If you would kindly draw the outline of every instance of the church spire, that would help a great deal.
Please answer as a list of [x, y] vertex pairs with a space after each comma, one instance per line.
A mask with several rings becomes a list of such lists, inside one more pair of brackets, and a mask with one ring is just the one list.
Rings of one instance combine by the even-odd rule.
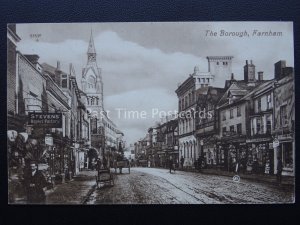
[[90, 55], [96, 55], [96, 50], [95, 49], [93, 37], [93, 32], [91, 28], [91, 33], [88, 49], [87, 54]]

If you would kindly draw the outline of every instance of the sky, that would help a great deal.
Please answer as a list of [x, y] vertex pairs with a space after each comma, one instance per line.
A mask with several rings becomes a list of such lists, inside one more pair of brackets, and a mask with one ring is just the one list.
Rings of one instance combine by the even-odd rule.
[[[141, 23], [70, 23], [44, 24], [40, 23], [32, 24], [17, 24], [17, 33], [21, 39], [17, 48], [23, 54], [38, 54], [40, 63], [45, 62], [56, 67], [56, 63], [59, 59], [63, 71], [68, 72], [70, 62], [74, 65], [79, 88], [81, 85], [82, 68], [86, 65], [88, 44], [92, 29], [97, 55], [97, 65], [101, 68], [104, 87], [104, 109], [110, 111], [109, 116], [124, 133], [127, 144], [133, 143], [146, 135], [147, 129], [152, 126], [167, 112], [173, 113], [177, 108], [178, 101], [175, 90], [194, 70], [195, 65], [199, 67], [200, 72], [207, 72], [209, 67], [205, 56], [233, 56], [232, 71], [236, 79], [242, 79], [245, 60], [252, 60], [257, 72], [264, 71], [264, 79], [274, 79], [274, 63], [280, 60], [286, 60], [288, 66], [294, 66], [293, 33], [293, 23], [288, 22], [156, 22], [145, 22]], [[282, 32], [282, 36], [271, 37], [252, 35], [254, 30], [265, 32]], [[221, 36], [222, 29], [226, 32], [247, 32], [250, 36]], [[207, 30], [216, 32], [216, 36], [207, 35]], [[139, 112], [131, 115], [129, 111]]]

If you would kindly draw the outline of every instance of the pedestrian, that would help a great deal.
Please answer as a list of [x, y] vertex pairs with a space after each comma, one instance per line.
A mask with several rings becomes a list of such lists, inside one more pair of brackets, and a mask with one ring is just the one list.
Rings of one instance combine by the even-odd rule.
[[183, 156], [182, 155], [180, 160], [181, 166], [182, 171], [183, 170], [184, 160]]
[[201, 172], [202, 161], [202, 157], [200, 155], [198, 158], [198, 172]]
[[98, 173], [98, 178], [99, 176], [99, 175], [101, 168], [101, 161], [99, 157], [97, 160], [97, 164], [96, 165]]
[[28, 181], [27, 184], [27, 199], [28, 203], [41, 203], [39, 204], [45, 203], [46, 199], [45, 191], [48, 184], [45, 177], [41, 171], [39, 171], [36, 163], [31, 163], [31, 176]]
[[281, 158], [278, 156], [277, 159], [277, 173], [276, 178], [277, 176], [277, 182], [279, 186], [281, 186], [282, 178], [282, 171], [283, 167]]
[[107, 169], [107, 161], [106, 157], [103, 157], [103, 168], [106, 169]]
[[[173, 169], [173, 160], [172, 160], [172, 156], [170, 156], [170, 158], [169, 158], [169, 170], [170, 170], [170, 174], [172, 169], [175, 170]], [[175, 172], [175, 171], [174, 171]]]

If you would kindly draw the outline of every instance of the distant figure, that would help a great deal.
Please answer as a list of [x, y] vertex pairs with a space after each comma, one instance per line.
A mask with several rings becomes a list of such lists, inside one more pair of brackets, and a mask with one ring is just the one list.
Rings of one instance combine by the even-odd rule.
[[98, 158], [96, 164], [96, 168], [98, 172], [98, 177], [101, 169], [101, 162], [100, 158]]
[[277, 182], [280, 187], [282, 180], [282, 172], [283, 166], [282, 161], [280, 157], [277, 157], [277, 173], [276, 178], [277, 176]]
[[174, 167], [173, 162], [172, 156], [170, 156], [169, 160], [169, 164], [170, 174], [172, 169], [174, 170], [175, 173], [175, 167], [174, 169], [173, 165]]
[[200, 155], [198, 158], [198, 172], [201, 172], [202, 161], [202, 157]]
[[104, 156], [103, 158], [103, 165], [104, 169], [107, 169], [107, 160]]
[[183, 156], [181, 156], [180, 162], [182, 170], [183, 170], [184, 160]]

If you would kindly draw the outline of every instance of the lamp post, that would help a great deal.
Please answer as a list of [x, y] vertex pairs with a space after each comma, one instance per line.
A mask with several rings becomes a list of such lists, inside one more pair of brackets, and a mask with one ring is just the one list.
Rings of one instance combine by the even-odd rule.
[[201, 154], [202, 158], [204, 153], [203, 150], [203, 144], [204, 146], [203, 140], [200, 140], [200, 146], [201, 150], [200, 148]]

